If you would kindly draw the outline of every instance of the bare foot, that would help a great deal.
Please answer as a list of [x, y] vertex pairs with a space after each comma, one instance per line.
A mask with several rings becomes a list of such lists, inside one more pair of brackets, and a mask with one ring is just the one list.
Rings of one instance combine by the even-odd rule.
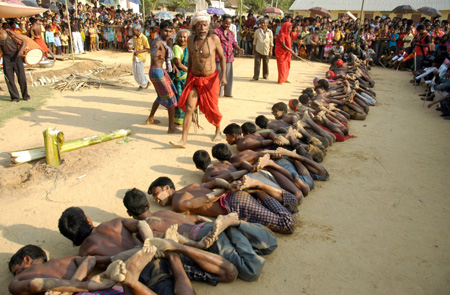
[[126, 274], [127, 272], [125, 263], [121, 260], [117, 260], [109, 264], [106, 270], [103, 274], [105, 275], [112, 280], [118, 282], [122, 282], [125, 280]]
[[279, 146], [276, 150], [277, 153], [282, 156], [286, 156], [288, 157], [292, 156], [292, 153], [294, 153], [284, 148], [280, 147]]
[[274, 141], [273, 140], [274, 144], [282, 146], [285, 145], [289, 145], [290, 143], [290, 141], [286, 138], [285, 137], [280, 135], [281, 136], [278, 136]]
[[122, 282], [123, 284], [130, 285], [134, 284], [138, 281], [140, 274], [145, 266], [153, 259], [157, 249], [153, 246], [144, 246], [141, 250], [125, 262], [126, 269], [125, 278]]
[[218, 142], [223, 140], [223, 137], [221, 133], [217, 133], [213, 136], [212, 141], [214, 142]]
[[158, 251], [166, 251], [175, 250], [176, 248], [176, 243], [173, 241], [169, 239], [154, 238], [150, 240], [152, 245], [156, 247]]
[[175, 127], [171, 127], [173, 128], [169, 128], [167, 133], [172, 134], [176, 133], [177, 134], [181, 133], [183, 132], [179, 129]]
[[208, 235], [204, 237], [198, 242], [197, 247], [200, 249], [207, 249], [209, 248], [217, 241], [218, 235], [214, 235], [214, 233], [212, 230]]
[[169, 239], [173, 241], [178, 243], [179, 242], [178, 231], [178, 224], [173, 224], [166, 230], [165, 235], [165, 239]]
[[178, 141], [180, 142], [174, 142], [170, 141], [169, 144], [171, 144], [173, 146], [181, 148], [186, 148], [186, 146], [187, 142], [182, 140]]
[[271, 164], [272, 160], [271, 162], [270, 156], [269, 154], [265, 154], [265, 155], [259, 158], [255, 166], [255, 172], [257, 172], [263, 169], [270, 164]]
[[233, 181], [230, 185], [230, 190], [233, 192], [239, 191], [241, 186], [242, 186], [242, 181], [240, 180], [235, 180], [237, 181]]
[[240, 190], [247, 190], [257, 188], [257, 187], [260, 183], [258, 180], [250, 178], [251, 177], [245, 176], [242, 179], [242, 185], [240, 186]]
[[158, 120], [156, 120], [152, 117], [148, 117], [148, 119], [146, 121], [146, 125], [155, 124], [160, 124], [160, 121]]
[[238, 215], [235, 211], [226, 215], [219, 215], [215, 221], [214, 224], [213, 230], [212, 232], [217, 236], [229, 227], [235, 226], [239, 226], [241, 222], [239, 219]]

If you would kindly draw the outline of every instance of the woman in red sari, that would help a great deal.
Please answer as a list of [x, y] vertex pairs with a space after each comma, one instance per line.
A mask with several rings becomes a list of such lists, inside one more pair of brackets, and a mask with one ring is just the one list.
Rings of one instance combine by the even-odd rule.
[[292, 45], [290, 33], [292, 29], [292, 24], [289, 22], [285, 22], [282, 26], [276, 39], [275, 54], [277, 62], [278, 74], [278, 83], [283, 83], [285, 82], [290, 83], [287, 80], [289, 74], [291, 58], [293, 52], [291, 48], [291, 43]]

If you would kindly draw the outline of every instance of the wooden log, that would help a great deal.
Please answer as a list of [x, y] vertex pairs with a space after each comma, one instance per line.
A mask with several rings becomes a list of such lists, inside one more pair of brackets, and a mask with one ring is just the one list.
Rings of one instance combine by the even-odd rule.
[[[63, 143], [59, 150], [60, 153], [64, 153], [67, 152], [84, 147], [102, 142], [119, 138], [126, 136], [132, 133], [130, 129], [122, 129], [111, 132], [104, 134], [70, 141]], [[46, 154], [45, 147], [39, 147], [26, 150], [10, 152], [11, 161], [15, 164], [19, 164], [43, 158], [47, 155]]]
[[64, 141], [64, 136], [62, 132], [51, 128], [46, 128], [43, 132], [45, 148], [45, 152], [46, 160], [47, 165], [55, 166], [59, 166], [61, 162], [60, 153], [60, 148]]

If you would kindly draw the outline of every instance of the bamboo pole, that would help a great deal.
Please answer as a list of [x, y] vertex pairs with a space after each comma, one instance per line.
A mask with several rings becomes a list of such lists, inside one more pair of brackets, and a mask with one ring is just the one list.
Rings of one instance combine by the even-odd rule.
[[45, 148], [45, 152], [46, 160], [47, 165], [55, 166], [59, 166], [61, 164], [60, 151], [59, 151], [64, 141], [64, 136], [62, 132], [58, 130], [50, 128], [46, 128], [43, 132]]
[[357, 40], [357, 46], [359, 46], [360, 36], [361, 38], [360, 34], [360, 30], [362, 25], [364, 21], [363, 18], [363, 14], [364, 4], [365, 0], [362, 0], [361, 10], [360, 15], [360, 23], [358, 27], [356, 42]]
[[[93, 136], [70, 141], [63, 143], [59, 150], [60, 153], [64, 153], [84, 147], [102, 142], [119, 138], [126, 136], [132, 133], [130, 129], [121, 129], [112, 132], [100, 135]], [[11, 161], [15, 164], [19, 164], [43, 158], [46, 156], [45, 147], [39, 147], [26, 150], [10, 152]]]

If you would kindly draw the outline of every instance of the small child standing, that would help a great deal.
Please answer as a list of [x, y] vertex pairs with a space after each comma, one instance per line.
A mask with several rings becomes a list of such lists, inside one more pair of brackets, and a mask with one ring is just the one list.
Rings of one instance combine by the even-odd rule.
[[62, 52], [63, 54], [67, 54], [68, 52], [68, 42], [69, 38], [67, 29], [65, 29], [61, 35], [60, 39], [61, 39], [62, 48]]
[[54, 42], [55, 42], [54, 38], [54, 34], [52, 30], [50, 25], [46, 25], [45, 40], [47, 44], [47, 46], [52, 54], [54, 53]]
[[56, 53], [57, 55], [61, 55], [61, 47], [62, 45], [60, 37], [60, 33], [56, 31], [54, 39], [54, 44], [56, 48]]
[[91, 52], [96, 51], [97, 46], [96, 42], [97, 42], [96, 30], [93, 24], [91, 24], [88, 31], [89, 31], [90, 41], [90, 50]]

